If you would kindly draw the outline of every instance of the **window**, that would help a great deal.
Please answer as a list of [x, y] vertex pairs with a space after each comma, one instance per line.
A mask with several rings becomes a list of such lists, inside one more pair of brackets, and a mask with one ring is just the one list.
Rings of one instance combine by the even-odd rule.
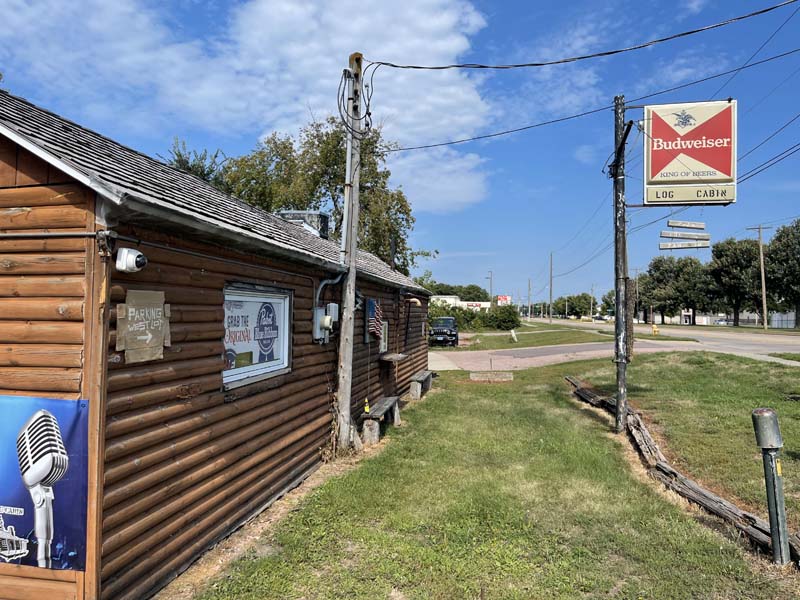
[[381, 336], [379, 344], [379, 352], [382, 353], [388, 352], [389, 325], [388, 321], [383, 321], [381, 327]]
[[224, 306], [225, 330], [225, 369], [223, 373], [223, 382], [226, 387], [234, 387], [290, 371], [291, 347], [291, 325], [292, 295], [291, 291], [241, 284], [226, 286]]

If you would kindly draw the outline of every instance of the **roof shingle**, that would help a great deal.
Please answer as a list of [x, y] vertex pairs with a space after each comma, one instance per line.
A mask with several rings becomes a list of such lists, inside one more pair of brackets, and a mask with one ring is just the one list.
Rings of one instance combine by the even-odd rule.
[[[321, 263], [337, 271], [339, 254], [339, 244], [317, 237], [303, 228], [224, 193], [199, 178], [174, 168], [6, 92], [0, 90], [0, 134], [11, 132], [38, 150], [37, 154], [57, 167], [66, 167], [85, 177], [89, 186], [102, 195], [123, 206], [132, 199], [170, 214], [188, 216], [250, 242], [259, 242], [267, 251], [271, 248], [292, 255], [305, 262]], [[368, 252], [358, 251], [357, 269], [362, 274], [394, 286], [426, 293], [412, 279], [392, 269], [384, 262]]]

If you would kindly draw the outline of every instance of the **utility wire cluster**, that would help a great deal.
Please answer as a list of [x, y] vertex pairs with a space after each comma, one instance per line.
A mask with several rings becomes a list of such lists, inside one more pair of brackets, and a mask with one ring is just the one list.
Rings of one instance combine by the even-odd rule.
[[384, 61], [368, 61], [372, 64], [399, 69], [424, 70], [475, 69], [506, 70], [524, 68], [533, 68], [564, 64], [621, 54], [654, 46], [658, 44], [705, 32], [768, 13], [798, 1], [799, 0], [787, 0], [778, 4], [753, 12], [699, 28], [682, 32], [665, 37], [652, 40], [632, 46], [604, 51], [590, 54], [563, 58], [549, 61], [494, 65], [475, 63], [466, 63], [431, 66], [407, 64], [400, 64]]
[[[355, 137], [362, 140], [365, 132], [372, 127], [371, 101], [374, 90], [375, 73], [382, 66], [399, 69], [425, 70], [478, 69], [506, 70], [524, 68], [533, 68], [570, 63], [620, 54], [638, 50], [722, 27], [768, 13], [799, 1], [787, 0], [778, 4], [756, 11], [703, 27], [686, 31], [627, 47], [548, 61], [495, 65], [475, 63], [468, 63], [441, 65], [427, 65], [400, 64], [384, 61], [368, 61], [363, 73], [363, 81], [370, 80], [363, 86], [362, 99], [362, 113], [357, 117], [348, 112], [347, 83], [348, 71], [343, 72], [337, 95], [338, 110], [345, 127]], [[751, 55], [744, 64], [739, 67], [633, 98], [627, 103], [633, 103], [683, 89], [722, 77], [729, 76], [711, 96], [715, 97], [742, 71], [793, 55], [800, 52], [800, 47], [757, 61], [752, 61], [761, 51], [786, 25], [800, 10], [799, 5]], [[572, 120], [613, 109], [613, 104], [566, 116], [495, 132], [450, 141], [388, 149], [388, 153], [435, 148], [494, 138]], [[800, 151], [800, 142], [754, 167], [738, 178], [738, 183], [745, 182]], [[606, 244], [609, 234], [584, 262], [553, 277], [564, 277], [591, 263], [613, 246], [613, 242]], [[633, 234], [666, 219], [688, 210], [688, 206], [673, 210], [668, 214], [630, 229], [629, 233]], [[742, 156], [741, 160], [762, 146], [800, 117], [799, 113]], [[576, 239], [591, 222], [608, 199], [609, 193], [602, 200], [593, 213], [570, 240], [559, 251]], [[799, 66], [757, 102], [763, 102], [800, 71]], [[360, 132], [351, 125], [352, 121], [360, 121], [363, 126]], [[634, 156], [632, 162], [637, 160], [639, 156]]]
[[[568, 121], [614, 109], [612, 104], [565, 116], [522, 126], [481, 135], [442, 142], [395, 148], [387, 150], [389, 152], [398, 152], [420, 150], [460, 144], [494, 138]], [[628, 100], [631, 103], [637, 102], [680, 90], [748, 69], [752, 68], [796, 54], [800, 52], [800, 47], [739, 67], [650, 93]]]

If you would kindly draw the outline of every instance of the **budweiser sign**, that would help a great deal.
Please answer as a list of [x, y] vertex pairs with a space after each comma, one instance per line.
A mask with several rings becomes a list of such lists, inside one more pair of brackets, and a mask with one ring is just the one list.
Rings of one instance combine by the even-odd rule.
[[736, 101], [720, 101], [651, 106], [645, 107], [645, 204], [727, 204], [735, 201], [736, 157]]

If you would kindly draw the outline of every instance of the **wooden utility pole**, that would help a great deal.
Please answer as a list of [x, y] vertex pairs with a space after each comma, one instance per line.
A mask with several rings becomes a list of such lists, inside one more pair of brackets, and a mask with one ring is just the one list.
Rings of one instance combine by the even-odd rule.
[[549, 323], [552, 323], [552, 313], [553, 291], [553, 254], [551, 251], [550, 256], [550, 265], [549, 288]]
[[528, 278], [528, 303], [527, 301], [528, 307], [527, 314], [528, 320], [530, 320], [532, 316], [531, 311], [531, 280], [532, 279]]
[[495, 300], [494, 301], [493, 288], [493, 274], [492, 270], [489, 270], [489, 275], [485, 278], [489, 280], [489, 285], [490, 291], [489, 289], [490, 297], [490, 306], [494, 306]]
[[591, 320], [594, 321], [593, 313], [594, 305], [594, 291], [595, 285], [593, 284], [591, 285], [590, 302], [590, 308], [589, 315], [588, 315]]
[[749, 230], [758, 230], [758, 235], [760, 262], [761, 290], [762, 294], [762, 319], [764, 331], [768, 329], [767, 297], [766, 296], [765, 265], [763, 247], [763, 229], [772, 229], [772, 227], [764, 227], [760, 223], [757, 227], [746, 228]]
[[614, 130], [614, 159], [610, 173], [613, 180], [615, 248], [615, 355], [617, 387], [615, 428], [617, 433], [622, 433], [625, 429], [625, 422], [627, 411], [627, 374], [628, 352], [627, 304], [626, 291], [628, 275], [626, 233], [625, 178], [624, 168], [625, 160], [625, 144], [633, 122], [624, 123], [625, 110], [624, 95], [617, 95], [614, 102], [615, 125]]
[[344, 214], [342, 226], [342, 259], [347, 271], [345, 283], [339, 345], [338, 384], [337, 390], [338, 434], [338, 444], [340, 449], [349, 449], [353, 444], [353, 434], [351, 411], [351, 404], [355, 300], [357, 268], [356, 264], [359, 216], [360, 148], [361, 120], [362, 58], [361, 53], [355, 53], [349, 56], [349, 70], [345, 71], [347, 82], [347, 112], [345, 116], [348, 121], [346, 167], [344, 193]]

